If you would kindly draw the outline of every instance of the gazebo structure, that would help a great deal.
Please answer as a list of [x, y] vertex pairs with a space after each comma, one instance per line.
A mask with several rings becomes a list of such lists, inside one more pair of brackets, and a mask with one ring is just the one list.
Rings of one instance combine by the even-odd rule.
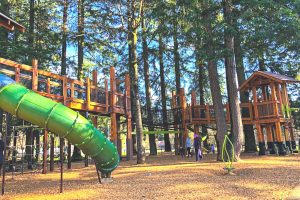
[[[253, 100], [253, 111], [254, 111], [252, 123], [256, 126], [259, 145], [259, 154], [264, 155], [266, 151], [265, 142], [267, 140], [267, 146], [271, 154], [275, 152], [275, 143], [277, 146], [279, 155], [285, 155], [287, 148], [292, 149], [296, 149], [296, 144], [292, 126], [292, 121], [290, 113], [290, 104], [287, 89], [287, 83], [291, 83], [300, 82], [297, 80], [286, 76], [268, 72], [257, 71], [240, 86], [240, 91], [248, 91], [252, 94]], [[265, 141], [265, 134], [267, 139]]]

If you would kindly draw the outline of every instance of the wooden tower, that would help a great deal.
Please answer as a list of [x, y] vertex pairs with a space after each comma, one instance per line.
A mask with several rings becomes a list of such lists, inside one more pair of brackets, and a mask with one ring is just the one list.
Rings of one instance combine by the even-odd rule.
[[242, 84], [240, 88], [240, 91], [248, 90], [252, 97], [253, 109], [254, 113], [252, 121], [257, 130], [257, 137], [259, 144], [259, 154], [264, 156], [266, 149], [265, 144], [267, 140], [267, 147], [271, 154], [276, 152], [275, 144], [277, 147], [279, 155], [285, 155], [287, 148], [291, 149], [295, 149], [296, 146], [295, 139], [292, 127], [292, 122], [290, 114], [290, 104], [287, 89], [287, 83], [291, 83], [300, 82], [292, 78], [286, 76], [268, 72], [257, 71]]

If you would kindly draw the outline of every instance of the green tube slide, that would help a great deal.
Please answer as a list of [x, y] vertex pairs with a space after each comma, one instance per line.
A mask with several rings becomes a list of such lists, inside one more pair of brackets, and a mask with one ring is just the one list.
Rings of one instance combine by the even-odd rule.
[[73, 144], [82, 150], [84, 154], [91, 156], [95, 161], [98, 170], [105, 174], [112, 172], [119, 164], [119, 156], [115, 145], [108, 140], [105, 135], [94, 127], [91, 122], [77, 112], [76, 112], [60, 103], [55, 102], [32, 91], [21, 85], [16, 83], [8, 77], [0, 74], [0, 108], [9, 113], [38, 126], [46, 129], [60, 137], [65, 138]]

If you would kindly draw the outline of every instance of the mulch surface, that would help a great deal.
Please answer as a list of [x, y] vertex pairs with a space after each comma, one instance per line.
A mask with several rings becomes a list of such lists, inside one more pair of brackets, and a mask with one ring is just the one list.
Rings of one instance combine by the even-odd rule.
[[60, 175], [58, 165], [54, 171], [45, 175], [39, 173], [27, 172], [22, 176], [18, 171], [13, 179], [9, 172], [6, 178], [5, 196], [0, 197], [0, 199], [45, 199], [49, 200], [54, 199], [123, 199], [207, 199], [220, 199], [224, 200], [235, 199], [286, 199], [298, 193], [295, 189], [300, 185], [300, 155], [292, 155], [283, 157], [271, 156], [259, 156], [242, 154], [240, 162], [234, 164], [235, 169], [234, 171], [235, 175], [227, 175], [223, 169], [225, 164], [216, 161], [215, 155], [204, 155], [204, 159], [199, 162], [195, 162], [193, 158], [182, 158], [178, 156], [164, 154], [156, 156], [147, 157], [146, 164], [140, 165], [135, 165], [136, 161], [122, 162], [120, 166], [113, 172], [113, 182], [99, 185], [97, 176], [94, 165], [84, 169], [84, 163], [75, 163], [72, 170], [65, 170], [64, 175], [64, 191], [61, 195], [59, 191]]

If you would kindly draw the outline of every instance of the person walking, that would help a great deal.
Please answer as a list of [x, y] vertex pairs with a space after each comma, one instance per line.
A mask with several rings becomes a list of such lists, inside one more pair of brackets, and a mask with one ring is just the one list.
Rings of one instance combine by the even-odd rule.
[[186, 142], [187, 156], [190, 157], [191, 156], [192, 158], [191, 149], [191, 142], [190, 137], [188, 137], [186, 138]]

